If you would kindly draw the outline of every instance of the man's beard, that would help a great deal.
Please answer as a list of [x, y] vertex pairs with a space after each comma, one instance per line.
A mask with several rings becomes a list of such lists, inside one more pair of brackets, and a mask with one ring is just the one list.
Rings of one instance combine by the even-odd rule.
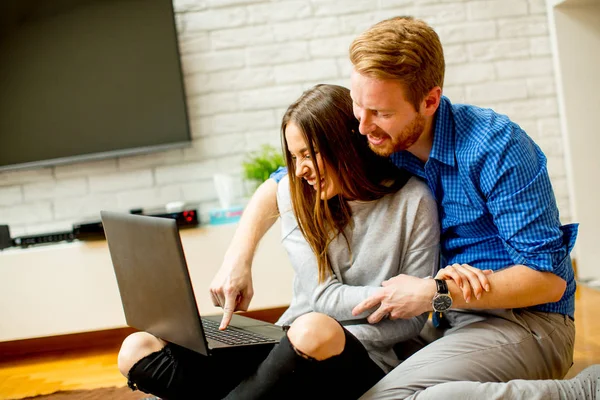
[[417, 114], [408, 126], [407, 125], [397, 137], [387, 136], [392, 140], [387, 140], [381, 145], [374, 145], [369, 142], [369, 146], [372, 151], [381, 156], [387, 157], [391, 155], [395, 152], [405, 150], [414, 145], [423, 133], [425, 124], [425, 119], [421, 114]]

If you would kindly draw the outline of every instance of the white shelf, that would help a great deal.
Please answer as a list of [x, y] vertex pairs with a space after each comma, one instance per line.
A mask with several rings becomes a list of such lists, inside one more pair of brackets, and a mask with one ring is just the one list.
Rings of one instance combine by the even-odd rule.
[[[0, 341], [6, 341], [117, 328], [126, 326], [111, 260], [106, 241], [84, 241], [19, 249], [8, 249], [0, 253]], [[213, 306], [208, 295], [208, 288], [222, 261], [223, 256], [237, 225], [230, 224], [181, 230], [181, 236], [199, 308], [202, 314], [216, 314], [222, 311]], [[288, 305], [291, 298], [293, 273], [288, 257], [280, 242], [280, 226], [278, 221], [261, 242], [254, 261], [253, 278], [255, 293], [251, 306], [254, 310]]]

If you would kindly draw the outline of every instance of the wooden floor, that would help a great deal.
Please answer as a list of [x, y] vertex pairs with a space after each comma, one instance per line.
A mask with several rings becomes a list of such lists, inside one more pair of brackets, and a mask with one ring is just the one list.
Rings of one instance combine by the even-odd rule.
[[[0, 400], [18, 399], [39, 394], [51, 393], [58, 390], [88, 389], [100, 387], [119, 386], [125, 386], [126, 382], [117, 370], [116, 363], [118, 344], [104, 345], [99, 349], [89, 349], [65, 351], [5, 361], [0, 361]], [[598, 304], [600, 304], [600, 291], [579, 285], [576, 295], [576, 339], [574, 357], [574, 365], [567, 376], [571, 377], [589, 365], [600, 363], [600, 320], [596, 318]]]
[[76, 350], [52, 353], [4, 362], [0, 362], [0, 400], [19, 399], [31, 396], [50, 393], [60, 390], [88, 389], [101, 387], [124, 386], [126, 382], [116, 367], [116, 356], [118, 352], [118, 345], [110, 347], [105, 346], [101, 349], [81, 350]]

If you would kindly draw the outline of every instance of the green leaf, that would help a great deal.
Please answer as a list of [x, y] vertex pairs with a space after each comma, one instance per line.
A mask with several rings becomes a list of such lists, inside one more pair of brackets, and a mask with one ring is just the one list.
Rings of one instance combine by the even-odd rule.
[[280, 166], [284, 166], [285, 164], [281, 151], [270, 144], [264, 144], [258, 150], [248, 153], [245, 160], [242, 163], [244, 178], [248, 180], [254, 180], [262, 182], [266, 181], [272, 173], [276, 171]]

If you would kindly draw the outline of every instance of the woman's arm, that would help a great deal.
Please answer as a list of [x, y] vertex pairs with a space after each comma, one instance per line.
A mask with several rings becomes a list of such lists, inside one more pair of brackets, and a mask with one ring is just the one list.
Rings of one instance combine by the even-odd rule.
[[240, 220], [231, 242], [227, 250], [221, 267], [212, 281], [209, 289], [213, 305], [223, 307], [224, 313], [220, 329], [225, 329], [228, 325], [234, 311], [247, 310], [253, 295], [252, 276], [251, 272], [252, 262], [258, 243], [275, 222], [278, 216], [276, 199], [277, 189], [277, 183], [272, 179], [268, 179], [256, 190], [245, 209]]

